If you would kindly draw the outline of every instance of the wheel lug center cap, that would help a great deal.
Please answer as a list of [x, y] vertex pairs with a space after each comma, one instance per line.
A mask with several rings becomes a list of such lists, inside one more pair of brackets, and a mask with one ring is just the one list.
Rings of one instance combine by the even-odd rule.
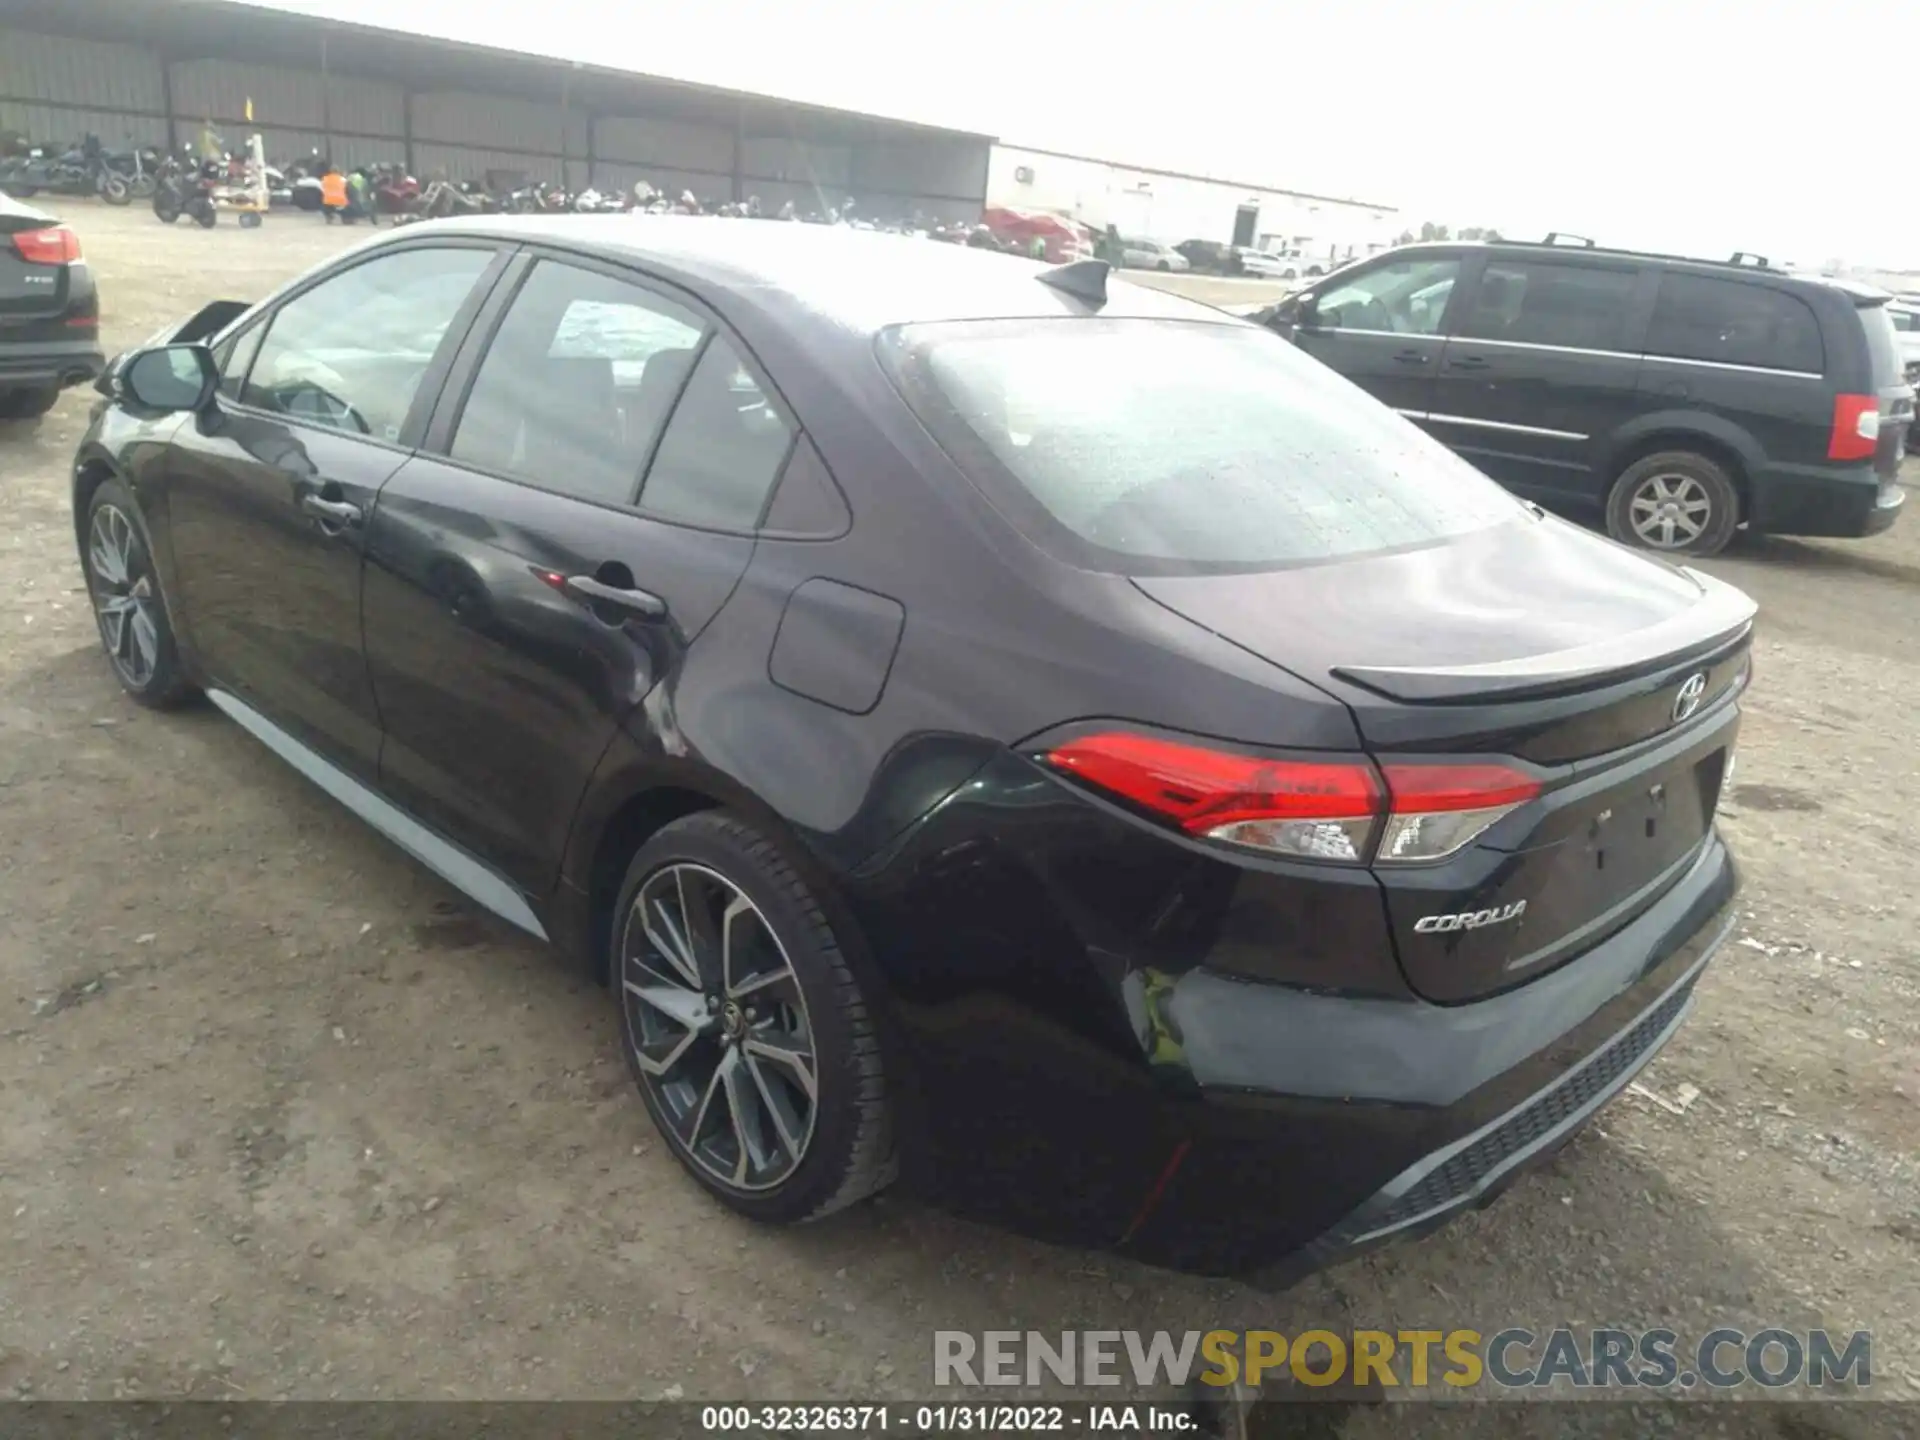
[[729, 1000], [722, 1008], [721, 1015], [723, 1030], [728, 1039], [737, 1041], [744, 1036], [746, 1029], [745, 1018], [740, 1006]]

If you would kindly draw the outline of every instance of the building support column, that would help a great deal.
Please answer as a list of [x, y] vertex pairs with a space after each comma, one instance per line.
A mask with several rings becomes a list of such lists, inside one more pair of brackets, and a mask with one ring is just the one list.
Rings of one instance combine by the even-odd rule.
[[172, 62], [165, 52], [158, 52], [160, 73], [162, 104], [165, 122], [166, 144], [168, 156], [176, 155], [180, 148], [177, 129], [171, 72]]

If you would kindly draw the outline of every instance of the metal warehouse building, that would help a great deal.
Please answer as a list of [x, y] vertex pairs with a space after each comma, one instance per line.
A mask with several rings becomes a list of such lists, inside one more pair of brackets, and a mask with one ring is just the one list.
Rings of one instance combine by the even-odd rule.
[[418, 176], [481, 180], [492, 170], [603, 190], [645, 180], [664, 190], [690, 189], [709, 202], [758, 196], [766, 207], [825, 208], [851, 196], [865, 215], [977, 219], [985, 195], [992, 138], [218, 0], [0, 0], [0, 128], [49, 142], [94, 133], [112, 150], [134, 143], [177, 147], [190, 143], [208, 119], [235, 145], [251, 128], [261, 131], [269, 157], [291, 158], [317, 148], [345, 166], [397, 160]]

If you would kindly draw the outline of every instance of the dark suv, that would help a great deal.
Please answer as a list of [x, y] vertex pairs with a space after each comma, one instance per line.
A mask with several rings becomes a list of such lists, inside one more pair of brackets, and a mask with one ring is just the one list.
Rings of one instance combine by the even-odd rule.
[[1742, 525], [1756, 532], [1859, 537], [1891, 526], [1906, 496], [1896, 480], [1914, 407], [1882, 292], [1840, 281], [1791, 275], [1746, 255], [1721, 263], [1578, 245], [1551, 236], [1546, 243], [1425, 244], [1402, 247], [1345, 268], [1255, 317], [1419, 424], [1503, 485], [1545, 505], [1602, 519], [1615, 539], [1657, 550], [1711, 555]]

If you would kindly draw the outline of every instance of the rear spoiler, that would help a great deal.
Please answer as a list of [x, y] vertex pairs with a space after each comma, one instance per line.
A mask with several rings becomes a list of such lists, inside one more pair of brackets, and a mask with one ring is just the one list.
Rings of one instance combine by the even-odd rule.
[[1698, 603], [1646, 628], [1566, 650], [1512, 660], [1448, 667], [1333, 667], [1335, 676], [1388, 698], [1409, 703], [1445, 704], [1541, 698], [1593, 688], [1597, 683], [1622, 681], [1692, 660], [1715, 658], [1748, 639], [1758, 607], [1745, 593], [1690, 568], [1682, 571], [1702, 589]]

